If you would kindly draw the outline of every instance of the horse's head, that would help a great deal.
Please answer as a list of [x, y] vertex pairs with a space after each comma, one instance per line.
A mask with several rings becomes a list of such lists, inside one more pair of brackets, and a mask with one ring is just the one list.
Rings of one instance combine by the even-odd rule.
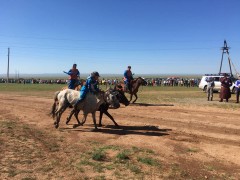
[[139, 82], [141, 85], [146, 86], [147, 85], [147, 81], [143, 78], [141, 77], [139, 77], [137, 78]]
[[119, 86], [116, 87], [115, 85], [114, 90], [115, 91], [119, 93], [115, 96], [118, 98], [119, 102], [125, 105], [126, 106], [128, 106], [130, 103], [124, 93], [123, 89], [118, 87]]
[[108, 104], [113, 106], [113, 108], [119, 108], [120, 106], [120, 105], [119, 101], [117, 97], [118, 93], [118, 91], [114, 91], [114, 90], [110, 88], [106, 90], [104, 94], [104, 99]]

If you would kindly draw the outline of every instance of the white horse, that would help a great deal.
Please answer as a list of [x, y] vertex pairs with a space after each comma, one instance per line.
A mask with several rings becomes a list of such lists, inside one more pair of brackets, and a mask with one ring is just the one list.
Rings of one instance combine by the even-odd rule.
[[[113, 89], [108, 89], [106, 92], [102, 93], [101, 92], [96, 95], [95, 95], [91, 93], [87, 93], [87, 94], [83, 101], [79, 104], [78, 105], [77, 109], [82, 110], [83, 110], [84, 118], [83, 123], [78, 122], [79, 124], [77, 125], [81, 125], [85, 122], [86, 118], [89, 113], [92, 113], [92, 116], [95, 128], [97, 131], [96, 118], [96, 112], [101, 104], [105, 102], [112, 105], [115, 108], [119, 108], [120, 104], [116, 96], [118, 92], [111, 90]], [[70, 105], [74, 106], [77, 102], [80, 96], [80, 92], [75, 90], [70, 89], [66, 89], [66, 90], [56, 92], [54, 98], [54, 102], [52, 106], [52, 109], [51, 114], [54, 119], [56, 115], [56, 120], [54, 123], [56, 128], [60, 127], [59, 126], [60, 119], [62, 114], [66, 109]], [[74, 111], [70, 112], [74, 114]], [[57, 104], [58, 108], [56, 109]], [[76, 115], [75, 113], [75, 117], [77, 118]]]

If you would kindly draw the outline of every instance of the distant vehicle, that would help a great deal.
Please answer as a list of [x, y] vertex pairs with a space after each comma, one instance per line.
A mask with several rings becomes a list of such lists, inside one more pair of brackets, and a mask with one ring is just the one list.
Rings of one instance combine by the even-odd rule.
[[[214, 86], [214, 91], [215, 91], [219, 92], [221, 88], [221, 85], [220, 78], [224, 77], [223, 74], [205, 74], [204, 77], [203, 75], [199, 84], [199, 88], [203, 90], [205, 93], [207, 90], [207, 82], [206, 80], [210, 77], [214, 78], [215, 88]], [[236, 93], [236, 90], [234, 84], [235, 83], [236, 79], [233, 77], [231, 77], [231, 79], [233, 83], [233, 84], [230, 88], [230, 90], [232, 93]]]

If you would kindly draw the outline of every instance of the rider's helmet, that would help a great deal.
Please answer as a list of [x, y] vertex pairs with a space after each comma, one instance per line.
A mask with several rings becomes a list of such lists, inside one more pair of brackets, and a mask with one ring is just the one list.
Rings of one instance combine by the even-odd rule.
[[96, 71], [92, 72], [91, 75], [92, 77], [96, 77], [96, 76], [100, 77], [99, 73]]
[[131, 69], [131, 66], [129, 64], [128, 68]]

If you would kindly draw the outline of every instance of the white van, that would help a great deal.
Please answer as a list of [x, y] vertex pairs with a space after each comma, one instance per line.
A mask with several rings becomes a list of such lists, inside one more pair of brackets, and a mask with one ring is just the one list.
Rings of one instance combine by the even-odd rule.
[[[215, 91], [219, 92], [221, 88], [221, 85], [220, 78], [224, 77], [221, 73], [220, 75], [218, 74], [205, 74], [204, 77], [203, 75], [199, 84], [199, 88], [203, 90], [205, 93], [207, 89], [207, 78], [211, 77], [214, 78], [215, 88], [214, 86], [214, 91]], [[230, 88], [231, 92], [234, 93], [235, 93], [235, 85], [234, 87], [235, 78], [231, 78], [233, 82], [233, 84]]]

